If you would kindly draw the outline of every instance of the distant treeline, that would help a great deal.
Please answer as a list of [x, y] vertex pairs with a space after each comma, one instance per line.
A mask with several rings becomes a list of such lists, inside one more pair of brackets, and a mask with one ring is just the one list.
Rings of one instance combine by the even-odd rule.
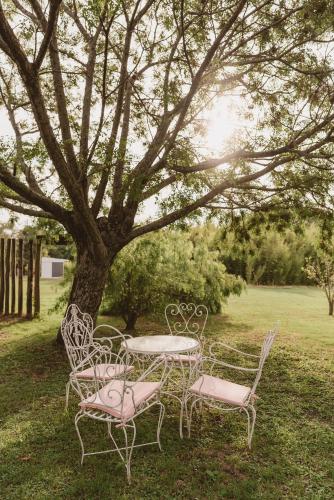
[[311, 224], [305, 227], [278, 229], [258, 226], [240, 235], [237, 229], [230, 229], [224, 228], [219, 231], [216, 239], [220, 252], [220, 257], [225, 265], [228, 273], [241, 276], [248, 284], [265, 285], [306, 285], [313, 284], [303, 269], [306, 258], [313, 257], [319, 244], [320, 234], [320, 228], [315, 224]]
[[[158, 253], [162, 254], [169, 238], [174, 251], [170, 256], [172, 265], [176, 266], [177, 260], [177, 249], [187, 255], [186, 247], [191, 241], [197, 248], [200, 242], [206, 247], [208, 252], [214, 252], [216, 261], [224, 264], [227, 274], [239, 276], [249, 284], [264, 285], [311, 285], [315, 284], [304, 270], [306, 260], [315, 256], [324, 239], [331, 240], [333, 234], [324, 232], [324, 220], [318, 219], [307, 220], [292, 213], [283, 214], [274, 212], [269, 214], [250, 214], [223, 221], [219, 224], [206, 224], [179, 229], [166, 229], [153, 234], [164, 236]], [[73, 244], [67, 241], [65, 237], [57, 235], [57, 244], [48, 245], [48, 255], [55, 257], [62, 257], [75, 261], [75, 252]], [[56, 230], [49, 227], [45, 230], [45, 234], [58, 234]], [[188, 256], [189, 265], [195, 257]], [[123, 254], [132, 253], [125, 247]], [[155, 245], [159, 237], [152, 236]], [[208, 258], [203, 255], [203, 262]], [[138, 257], [135, 262], [139, 265]], [[185, 266], [181, 272], [185, 273]], [[173, 257], [176, 261], [173, 265]]]

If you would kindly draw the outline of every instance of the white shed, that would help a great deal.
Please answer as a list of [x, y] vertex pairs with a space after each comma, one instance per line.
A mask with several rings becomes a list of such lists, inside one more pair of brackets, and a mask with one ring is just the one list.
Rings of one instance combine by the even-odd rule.
[[41, 262], [41, 278], [56, 278], [63, 277], [64, 275], [64, 263], [69, 261], [67, 259], [63, 259], [50, 257], [42, 257]]

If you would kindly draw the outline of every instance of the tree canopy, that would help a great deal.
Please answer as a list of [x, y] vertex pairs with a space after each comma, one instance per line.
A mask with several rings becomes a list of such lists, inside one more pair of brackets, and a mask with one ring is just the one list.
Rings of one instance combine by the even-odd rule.
[[[212, 210], [290, 204], [296, 199], [328, 209], [331, 205], [334, 100], [332, 52], [333, 2], [321, 0], [245, 0], [231, 1], [105, 0], [83, 1], [5, 0], [0, 3], [0, 103], [7, 113], [13, 130], [13, 138], [2, 135], [0, 147], [0, 206], [20, 213], [57, 220], [71, 233], [78, 248], [79, 263], [72, 298], [95, 311], [101, 299], [101, 289], [79, 300], [78, 294], [89, 280], [92, 288], [98, 288], [86, 272], [91, 263], [105, 262], [105, 269], [99, 273], [97, 266], [91, 273], [99, 283], [106, 278], [107, 269], [121, 248], [138, 236], [163, 227], [205, 207]], [[202, 111], [214, 105], [218, 97], [230, 93], [241, 95], [250, 125], [230, 143], [224, 145], [219, 156], [209, 157], [198, 146]], [[161, 212], [152, 220], [140, 222], [137, 217], [145, 201], [155, 197], [161, 200]]]

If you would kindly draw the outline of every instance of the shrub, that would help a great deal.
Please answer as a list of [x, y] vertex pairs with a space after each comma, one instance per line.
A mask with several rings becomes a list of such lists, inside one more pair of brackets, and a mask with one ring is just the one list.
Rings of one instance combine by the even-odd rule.
[[126, 323], [127, 329], [134, 329], [137, 318], [145, 314], [158, 312], [162, 311], [166, 304], [172, 302], [191, 302], [205, 304], [211, 313], [217, 313], [221, 311], [222, 304], [230, 294], [240, 294], [244, 287], [243, 279], [226, 273], [226, 269], [223, 263], [219, 261], [219, 253], [209, 248], [205, 238], [193, 238], [191, 233], [172, 231], [162, 231], [136, 240], [123, 249], [116, 259], [110, 271], [102, 307], [103, 311], [112, 314], [121, 316]]

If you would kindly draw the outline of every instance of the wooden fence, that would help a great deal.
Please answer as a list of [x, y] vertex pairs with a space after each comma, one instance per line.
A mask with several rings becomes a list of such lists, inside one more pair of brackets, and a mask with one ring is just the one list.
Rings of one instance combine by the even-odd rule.
[[24, 275], [26, 275], [26, 308], [25, 315], [28, 320], [39, 316], [40, 312], [40, 272], [41, 250], [41, 238], [38, 237], [34, 240], [31, 239], [25, 242], [23, 239], [7, 238], [0, 238], [0, 316], [12, 316], [23, 317], [24, 303]]

